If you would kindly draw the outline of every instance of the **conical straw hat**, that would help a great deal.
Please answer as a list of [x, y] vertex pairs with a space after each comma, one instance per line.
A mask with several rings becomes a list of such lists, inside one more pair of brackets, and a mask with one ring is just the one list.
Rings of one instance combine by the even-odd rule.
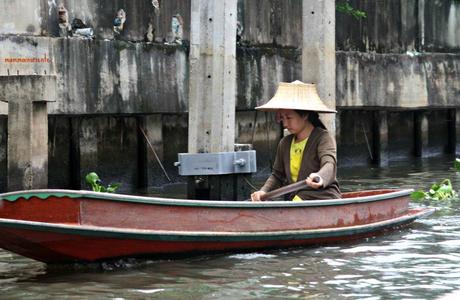
[[281, 82], [273, 98], [272, 98], [265, 104], [254, 108], [258, 110], [272, 111], [282, 109], [302, 110], [319, 112], [320, 113], [336, 113], [336, 111], [327, 107], [321, 100], [317, 92], [316, 85], [314, 84], [307, 84], [297, 80], [291, 83]]

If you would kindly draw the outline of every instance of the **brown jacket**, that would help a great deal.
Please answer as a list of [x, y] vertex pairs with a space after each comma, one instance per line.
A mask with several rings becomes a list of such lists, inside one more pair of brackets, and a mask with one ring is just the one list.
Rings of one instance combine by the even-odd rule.
[[[341, 194], [336, 177], [336, 144], [334, 140], [327, 131], [319, 127], [315, 127], [308, 140], [304, 149], [302, 161], [298, 176], [298, 180], [305, 180], [311, 173], [316, 172], [323, 178], [324, 183], [324, 187], [317, 190], [307, 187], [289, 196], [291, 200], [296, 194], [304, 200], [313, 199], [330, 199], [341, 198]], [[291, 178], [290, 169], [290, 150], [292, 139], [295, 137], [292, 134], [281, 139], [279, 143], [272, 171], [272, 175], [268, 178], [261, 190], [267, 192], [278, 188], [284, 185], [293, 183]]]

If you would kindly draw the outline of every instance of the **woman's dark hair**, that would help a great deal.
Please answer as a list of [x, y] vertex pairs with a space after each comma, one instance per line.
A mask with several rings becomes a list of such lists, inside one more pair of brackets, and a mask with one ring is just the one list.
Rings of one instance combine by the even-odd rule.
[[299, 110], [295, 110], [295, 112], [299, 114], [302, 117], [304, 117], [308, 115], [308, 121], [315, 127], [319, 127], [324, 129], [327, 130], [325, 126], [319, 118], [319, 114], [317, 112], [311, 111]]

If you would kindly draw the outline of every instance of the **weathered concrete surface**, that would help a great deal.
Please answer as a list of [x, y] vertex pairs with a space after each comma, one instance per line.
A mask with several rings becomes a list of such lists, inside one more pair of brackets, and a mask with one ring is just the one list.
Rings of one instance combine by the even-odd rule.
[[[460, 51], [460, 35], [457, 29], [460, 24], [460, 2], [453, 0], [434, 1], [428, 0], [384, 1], [352, 0], [348, 2], [355, 8], [363, 10], [367, 14], [367, 18], [358, 20], [349, 15], [337, 12], [337, 49], [344, 50], [373, 51], [383, 53], [400, 53], [409, 50], [445, 52]], [[190, 23], [190, 0], [176, 0], [160, 1], [160, 10], [156, 12], [150, 0], [131, 1], [123, 0], [115, 2], [111, 0], [91, 1], [66, 0], [64, 2], [69, 12], [70, 21], [77, 17], [93, 28], [97, 39], [113, 39], [113, 20], [118, 9], [123, 8], [127, 13], [127, 20], [121, 38], [133, 41], [144, 41], [150, 22], [154, 26], [157, 41], [165, 40], [171, 30], [171, 17], [179, 12], [184, 20], [184, 39], [189, 41]], [[238, 0], [238, 18], [243, 28], [241, 41], [252, 45], [278, 45], [284, 47], [301, 47], [302, 0]], [[0, 2], [0, 18], [3, 22], [0, 28], [0, 33], [58, 36], [57, 16], [57, 6], [60, 1], [36, 0], [21, 1], [4, 0]]]
[[[114, 39], [113, 26], [113, 21], [119, 9], [125, 9], [127, 16], [125, 26], [119, 38], [131, 41], [144, 41], [150, 24], [151, 24], [154, 30], [155, 39], [161, 42], [166, 39], [171, 30], [171, 20], [173, 15], [180, 14], [184, 20], [184, 38], [188, 40], [189, 36], [190, 10], [190, 0], [176, 0], [160, 1], [160, 10], [156, 11], [151, 0], [123, 0], [119, 1], [107, 0], [96, 1], [88, 0], [65, 0], [64, 3], [68, 11], [70, 22], [75, 18], [82, 20], [87, 26], [93, 28], [96, 39]], [[42, 30], [45, 35], [54, 36], [58, 36], [57, 12], [58, 0], [49, 1], [47, 0], [41, 0], [41, 5], [39, 9]]]
[[420, 107], [435, 107], [460, 106], [460, 80], [460, 55], [448, 54], [425, 54], [415, 57], [402, 54], [374, 54], [355, 52], [339, 52], [337, 54], [337, 107], [357, 107], [368, 106], [413, 108]]
[[[55, 187], [77, 187], [73, 182], [95, 165], [101, 165], [101, 176], [107, 181], [119, 178], [118, 160], [129, 160], [126, 189], [134, 189], [139, 180], [140, 142], [137, 127], [139, 119], [144, 119], [148, 134], [173, 180], [180, 180], [173, 164], [179, 152], [187, 152], [188, 46], [166, 46], [161, 44], [132, 43], [126, 41], [143, 41], [148, 25], [153, 22], [158, 42], [165, 39], [171, 29], [171, 17], [179, 12], [184, 19], [184, 39], [189, 40], [190, 0], [176, 0], [162, 1], [160, 12], [155, 12], [149, 0], [64, 1], [72, 19], [76, 16], [95, 28], [95, 40], [36, 37], [41, 34], [52, 37], [57, 35], [57, 1], [29, 0], [27, 10], [22, 9], [26, 1], [0, 0], [0, 21], [0, 74], [58, 74], [58, 102], [49, 109], [55, 119], [50, 120], [50, 168], [64, 168], [67, 175], [59, 176], [60, 169], [50, 170], [50, 182], [55, 180]], [[350, 16], [337, 13], [336, 37], [337, 51], [337, 103], [341, 111], [337, 119], [339, 164], [369, 163], [376, 150], [377, 136], [370, 131], [375, 121], [373, 113], [358, 110], [371, 108], [381, 110], [401, 106], [408, 111], [394, 111], [387, 114], [388, 160], [406, 159], [414, 156], [414, 115], [416, 109], [442, 109], [433, 115], [424, 116], [421, 133], [421, 156], [442, 153], [446, 143], [443, 107], [459, 107], [459, 21], [459, 2], [454, 0], [436, 1], [421, 0], [387, 1], [353, 0], [350, 4], [365, 11], [369, 17], [359, 22]], [[301, 36], [302, 0], [238, 0], [238, 19], [244, 27], [237, 53], [237, 113], [236, 140], [241, 143], [253, 143], [258, 155], [258, 170], [269, 170], [277, 142], [281, 135], [279, 125], [273, 122], [273, 114], [258, 114], [250, 110], [268, 100], [275, 92], [278, 82], [301, 79]], [[167, 182], [151, 154], [147, 151], [147, 185], [159, 185]], [[127, 24], [118, 41], [113, 41], [112, 22], [118, 8], [127, 10]], [[6, 138], [1, 132], [6, 132], [6, 125], [0, 123], [0, 173], [6, 177]], [[43, 63], [6, 63], [4, 58], [45, 58], [50, 60]], [[129, 132], [128, 142], [120, 144], [110, 138], [99, 142], [100, 135], [121, 136], [120, 132]], [[89, 153], [114, 153], [117, 164]], [[129, 149], [124, 156], [113, 146]], [[7, 113], [7, 104], [0, 104], [0, 113]], [[94, 119], [91, 126], [85, 118]], [[144, 114], [156, 114], [151, 119]], [[119, 120], [108, 122], [107, 117]], [[80, 114], [94, 114], [90, 118]], [[52, 135], [54, 123], [57, 133]]]
[[[350, 5], [367, 13], [367, 18], [358, 20], [351, 16], [338, 12], [336, 13], [337, 49], [347, 51], [357, 51], [387, 53], [402, 53], [413, 50], [431, 52], [460, 52], [460, 34], [457, 29], [460, 25], [460, 2], [453, 0], [434, 1], [427, 0], [383, 1], [349, 0]], [[302, 0], [262, 0], [252, 1], [239, 0], [239, 19], [244, 29], [242, 36], [242, 42], [252, 45], [274, 45], [294, 47], [301, 47], [301, 24]]]
[[132, 117], [101, 117], [97, 118], [85, 118], [81, 120], [80, 135], [81, 186], [86, 188], [85, 177], [89, 172], [96, 172], [103, 181], [104, 185], [117, 182], [124, 182], [119, 191], [131, 191], [137, 189], [137, 173], [138, 169], [137, 160], [137, 126], [136, 119]]
[[[389, 130], [388, 121], [388, 111], [374, 111], [373, 114], [373, 121], [371, 135], [373, 139], [372, 147], [373, 151], [371, 158], [372, 163], [376, 164], [380, 166], [388, 166], [390, 155], [388, 149], [389, 143], [388, 134]], [[366, 134], [366, 143], [370, 143], [369, 142]]]
[[192, 0], [190, 52], [189, 59], [190, 69], [189, 82], [189, 153], [227, 152], [234, 151], [235, 135], [236, 71], [236, 46], [237, 0], [216, 1]]
[[[92, 41], [73, 39], [58, 39], [23, 37], [1, 37], [0, 44], [0, 74], [27, 74], [58, 74], [58, 92], [59, 102], [50, 107], [50, 113], [74, 114], [95, 113], [140, 113], [183, 112], [188, 110], [188, 68], [186, 48], [171, 46], [136, 44], [119, 41]], [[458, 106], [460, 89], [460, 54], [425, 54], [413, 57], [405, 54], [378, 54], [338, 51], [336, 55], [337, 61], [337, 107], [382, 106], [423, 107]], [[253, 109], [257, 105], [264, 103], [273, 95], [279, 81], [292, 81], [300, 78], [300, 51], [295, 49], [287, 49], [240, 47], [237, 52], [237, 110]], [[6, 63], [4, 57], [44, 58], [45, 54], [50, 61], [43, 63]], [[7, 109], [5, 104], [0, 104], [0, 112], [5, 114]]]
[[419, 25], [421, 49], [427, 52], [460, 52], [460, 33], [459, 29], [460, 25], [460, 1], [437, 1], [419, 0]]
[[163, 172], [161, 165], [164, 161], [164, 142], [162, 118], [162, 114], [155, 114], [153, 115], [148, 115], [140, 117], [141, 121], [138, 125], [142, 127], [138, 131], [138, 146], [142, 146], [142, 152], [138, 152], [138, 155], [143, 155], [139, 158], [145, 157], [142, 162], [138, 160], [138, 167], [145, 172], [139, 172], [141, 184], [147, 187], [152, 179], [155, 178], [159, 179], [164, 177], [164, 183], [168, 182], [167, 177]]
[[[234, 151], [235, 137], [235, 113], [237, 77], [236, 68], [237, 1], [238, 0], [209, 1], [205, 0], [191, 0], [191, 21], [189, 62], [190, 66], [189, 85], [189, 96], [188, 153], [209, 153]], [[188, 192], [189, 198], [198, 199], [236, 200], [238, 196], [237, 191], [237, 174], [231, 174], [222, 176], [205, 176], [198, 180], [189, 176]], [[209, 188], [203, 189], [202, 182], [206, 182]]]
[[337, 115], [336, 127], [337, 133], [338, 155], [338, 159], [340, 166], [361, 165], [369, 165], [374, 159], [374, 152], [372, 146], [374, 143], [374, 136], [372, 132], [373, 114], [367, 111], [351, 110], [341, 110]]
[[[151, 149], [146, 144], [144, 149], [139, 149], [145, 141], [145, 137], [139, 134], [138, 126], [142, 124], [143, 128], [173, 183], [183, 181], [173, 164], [177, 159], [177, 153], [187, 152], [187, 114], [179, 115], [159, 115], [132, 117], [125, 117], [101, 116], [87, 117], [51, 116], [49, 120], [49, 188], [56, 188], [89, 189], [85, 181], [86, 174], [93, 171], [101, 177], [105, 185], [116, 182], [124, 182], [119, 191], [124, 192], [134, 192], [147, 187], [156, 187], [169, 183]], [[6, 168], [3, 164], [1, 149], [6, 145], [6, 141], [2, 140], [0, 136], [0, 174], [6, 174]], [[71, 133], [74, 129], [78, 135], [77, 144], [78, 151], [72, 151]], [[140, 186], [142, 173], [146, 178], [146, 186]], [[0, 130], [6, 130], [6, 125], [2, 125], [0, 118]], [[75, 161], [79, 164], [78, 169], [72, 166]], [[145, 155], [147, 159], [141, 160], [140, 155]], [[2, 189], [2, 183], [0, 179], [0, 189], [4, 191], [6, 187]], [[78, 183], [71, 182], [78, 177]], [[74, 119], [78, 117], [78, 122]], [[3, 159], [7, 159], [5, 154]]]
[[[321, 100], [331, 109], [335, 109], [336, 105], [336, 77], [335, 38], [335, 1], [302, 0], [302, 81], [308, 83], [315, 83]], [[323, 122], [333, 136], [335, 134], [335, 114], [323, 114], [322, 117]]]
[[364, 11], [368, 17], [359, 20], [349, 15], [338, 12], [336, 13], [337, 21], [337, 49], [347, 51], [356, 51], [386, 53], [400, 53], [409, 50], [419, 49], [418, 39], [418, 25], [419, 21], [418, 14], [419, 5], [417, 0], [393, 1], [376, 1], [352, 0], [348, 1], [352, 7]]
[[275, 93], [280, 81], [291, 82], [301, 78], [301, 51], [294, 49], [283, 49], [251, 47], [239, 47], [237, 50], [237, 101], [236, 110], [251, 110], [255, 107], [266, 103]]
[[236, 142], [243, 144], [252, 144], [254, 149], [257, 149], [257, 163], [258, 173], [269, 173], [273, 164], [276, 150], [279, 139], [282, 137], [282, 130], [281, 125], [275, 121], [275, 116], [273, 113], [258, 111], [246, 111], [237, 113], [236, 128]]
[[8, 122], [7, 117], [3, 116], [0, 116], [0, 190], [3, 191], [7, 191], [7, 146], [8, 134], [7, 130], [8, 126], [7, 127]]
[[74, 188], [80, 188], [78, 187], [73, 187], [71, 180], [71, 163], [72, 159], [76, 159], [75, 157], [71, 157], [71, 127], [69, 118], [50, 116], [48, 119], [49, 123], [48, 130], [49, 159], [48, 166], [49, 171], [48, 176], [48, 188], [61, 188], [65, 187]]
[[411, 160], [415, 157], [428, 158], [453, 152], [449, 147], [449, 136], [448, 132], [449, 110], [385, 111], [376, 111], [347, 109], [341, 111], [338, 115], [337, 128], [338, 158], [339, 166], [353, 166], [375, 164], [382, 166], [395, 161]]
[[[164, 158], [163, 162], [167, 172], [174, 182], [177, 182], [180, 178], [177, 167], [172, 164], [177, 161], [177, 153], [188, 153], [188, 118], [187, 114], [169, 114], [167, 115], [163, 115], [163, 125], [162, 130], [164, 138], [163, 158]], [[159, 180], [164, 182], [166, 180], [164, 175], [161, 176]], [[158, 182], [157, 179], [151, 178], [152, 182]]]
[[460, 33], [458, 29], [460, 25], [460, 2], [453, 0], [438, 1], [424, 0], [384, 1], [350, 0], [350, 5], [367, 13], [367, 18], [360, 20], [337, 12], [337, 49], [341, 50], [386, 53], [401, 53], [414, 50], [421, 52], [460, 52]]
[[432, 157], [437, 156], [448, 153], [448, 115], [448, 110], [427, 110], [428, 126], [428, 156]]
[[238, 0], [239, 19], [243, 28], [243, 32], [241, 38], [242, 42], [252, 45], [279, 45], [285, 47], [300, 47], [302, 42], [302, 0]]
[[455, 112], [455, 142], [456, 149], [455, 147], [454, 154], [456, 155], [460, 155], [460, 110], [456, 109]]
[[8, 70], [15, 70], [20, 68], [20, 74], [50, 73], [57, 74], [59, 102], [50, 108], [50, 113], [79, 114], [104, 113], [136, 113], [185, 111], [187, 107], [188, 81], [188, 72], [187, 55], [184, 48], [173, 46], [153, 45], [120, 41], [95, 41], [59, 38], [55, 39], [23, 37], [0, 37], [0, 58], [8, 57], [16, 53], [14, 57], [42, 57], [47, 54], [51, 62], [43, 63], [8, 63], [3, 59], [0, 63], [0, 74], [7, 75]]
[[414, 113], [410, 111], [404, 112], [396, 112], [388, 112], [387, 120], [388, 124], [388, 151], [390, 154], [389, 160], [393, 161], [408, 160], [414, 156]]
[[29, 0], [25, 1], [9, 0], [2, 0], [0, 3], [0, 34], [16, 34], [39, 35], [41, 34], [41, 27], [42, 21], [40, 16], [41, 6], [41, 0]]
[[48, 182], [48, 124], [47, 101], [56, 101], [56, 80], [55, 76], [45, 76], [29, 75], [27, 76], [0, 76], [0, 99], [8, 102], [8, 190], [13, 191], [18, 190], [47, 188]]
[[[78, 188], [71, 179], [78, 177], [81, 188], [88, 189], [83, 177], [90, 171], [96, 171], [106, 183], [123, 181], [122, 192], [138, 192], [139, 173], [146, 167], [148, 176], [147, 183], [148, 187], [157, 187], [169, 182], [148, 148], [146, 165], [140, 165], [138, 148], [141, 141], [138, 134], [136, 117], [84, 116], [55, 116], [49, 118], [49, 180], [51, 188]], [[375, 145], [377, 137], [372, 129], [376, 111], [352, 110], [341, 110], [338, 115], [337, 125], [338, 137], [338, 160], [340, 166], [370, 165], [377, 155]], [[172, 165], [177, 159], [177, 153], [187, 152], [187, 114], [162, 114], [144, 119], [144, 126], [173, 183], [184, 182], [184, 178], [178, 175], [177, 168]], [[270, 172], [277, 144], [282, 134], [280, 124], [276, 123], [272, 113], [248, 111], [237, 113], [236, 142], [253, 144], [257, 152], [258, 174], [266, 174]], [[414, 111], [387, 111], [388, 141], [387, 149], [389, 162], [414, 158]], [[440, 110], [433, 113], [428, 113], [423, 125], [421, 156], [428, 157], [443, 153], [448, 142], [446, 132], [446, 111]], [[0, 191], [6, 191], [6, 135], [7, 123], [4, 117], [0, 119], [0, 179]], [[79, 151], [72, 153], [70, 135], [76, 130], [79, 136], [78, 143]], [[77, 161], [82, 167], [73, 169], [71, 164]], [[76, 124], [80, 124], [76, 129], [71, 128]], [[79, 174], [72, 174], [76, 169]], [[164, 138], [160, 142], [160, 134]]]

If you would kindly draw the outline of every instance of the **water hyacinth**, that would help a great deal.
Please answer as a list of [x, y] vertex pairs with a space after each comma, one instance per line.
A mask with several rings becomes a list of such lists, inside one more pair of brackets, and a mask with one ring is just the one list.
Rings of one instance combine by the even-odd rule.
[[[452, 186], [450, 179], [445, 179], [438, 183], [434, 183], [428, 191], [419, 190], [411, 193], [411, 199], [415, 201], [441, 201], [454, 199], [459, 197], [457, 193]], [[460, 159], [456, 158], [454, 162], [454, 166], [457, 172], [460, 172]]]
[[453, 188], [450, 179], [445, 179], [438, 184], [433, 184], [430, 189], [426, 192], [422, 190], [416, 191], [411, 193], [411, 197], [414, 201], [431, 200], [440, 201], [445, 200], [449, 200], [457, 197], [457, 193]]

